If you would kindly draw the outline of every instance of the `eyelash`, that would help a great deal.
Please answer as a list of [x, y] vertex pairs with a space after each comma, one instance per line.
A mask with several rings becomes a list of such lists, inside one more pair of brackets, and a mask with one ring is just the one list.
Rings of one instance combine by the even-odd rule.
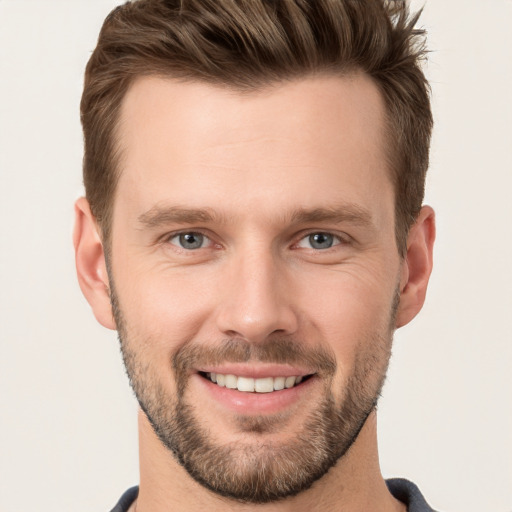
[[[193, 252], [197, 250], [205, 248], [206, 247], [202, 247], [195, 249], [187, 249], [177, 244], [170, 242], [174, 239], [183, 235], [200, 235], [205, 238], [205, 241], [209, 241], [211, 245], [213, 242], [212, 238], [205, 233], [199, 230], [186, 230], [184, 231], [180, 231], [169, 234], [164, 237], [163, 242], [172, 245], [177, 249], [184, 252], [188, 253]], [[215, 244], [219, 246], [221, 244]]]
[[293, 246], [296, 247], [307, 239], [314, 235], [325, 235], [333, 238], [334, 242], [332, 246], [326, 248], [320, 249], [316, 249], [313, 247], [308, 247], [307, 249], [315, 250], [315, 252], [326, 252], [340, 245], [347, 245], [349, 242], [348, 235], [342, 234], [344, 235], [334, 233], [329, 231], [323, 231], [313, 230], [301, 235], [299, 239]]
[[[312, 250], [319, 253], [329, 251], [340, 245], [346, 245], [351, 243], [351, 238], [344, 233], [342, 234], [337, 234], [329, 231], [312, 230], [300, 234], [292, 245], [292, 248], [300, 248], [300, 243], [301, 243], [313, 235], [325, 235], [333, 237], [335, 243], [331, 246], [323, 249], [311, 247], [303, 247], [307, 250]], [[213, 241], [211, 236], [200, 230], [185, 230], [168, 234], [163, 238], [163, 242], [167, 244], [173, 245], [176, 249], [185, 253], [191, 253], [208, 247], [199, 247], [196, 249], [188, 249], [181, 246], [177, 243], [171, 243], [172, 240], [183, 235], [200, 235], [206, 239], [211, 244], [213, 244], [220, 248], [221, 244], [216, 243]]]

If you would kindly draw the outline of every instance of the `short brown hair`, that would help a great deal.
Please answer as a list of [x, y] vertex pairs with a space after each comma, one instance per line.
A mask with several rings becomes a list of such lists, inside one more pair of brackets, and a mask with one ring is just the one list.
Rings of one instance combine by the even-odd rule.
[[258, 89], [270, 84], [316, 73], [343, 74], [361, 71], [372, 77], [384, 98], [387, 111], [387, 131], [388, 159], [395, 190], [396, 239], [400, 254], [405, 255], [407, 234], [422, 205], [432, 126], [428, 84], [420, 67], [420, 60], [425, 57], [424, 32], [415, 28], [419, 13], [410, 17], [405, 0], [134, 0], [114, 9], [105, 20], [95, 49], [87, 65], [81, 107], [85, 146], [83, 169], [86, 194], [105, 241], [109, 241], [113, 200], [120, 171], [116, 130], [121, 103], [130, 85], [137, 77], [155, 75], [216, 84], [243, 91]]

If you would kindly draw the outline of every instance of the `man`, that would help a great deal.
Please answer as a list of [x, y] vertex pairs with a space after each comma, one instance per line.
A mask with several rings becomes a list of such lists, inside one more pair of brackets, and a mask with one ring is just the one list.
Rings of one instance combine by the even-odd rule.
[[422, 307], [432, 266], [434, 212], [422, 203], [432, 121], [426, 81], [418, 65], [423, 53], [421, 37], [402, 2], [335, 0], [137, 0], [117, 8], [107, 17], [87, 68], [81, 108], [85, 140], [84, 173], [86, 197], [77, 201], [74, 240], [79, 283], [100, 324], [117, 330], [128, 375], [140, 405], [140, 486], [127, 492], [113, 511], [159, 512], [200, 510], [247, 511], [431, 511], [415, 485], [404, 480], [383, 481], [378, 464], [375, 408], [388, 366], [394, 329], [409, 323]]

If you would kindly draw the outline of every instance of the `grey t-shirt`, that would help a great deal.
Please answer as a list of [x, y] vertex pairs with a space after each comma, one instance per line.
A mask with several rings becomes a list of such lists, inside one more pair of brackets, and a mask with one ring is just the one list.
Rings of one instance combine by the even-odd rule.
[[[395, 498], [407, 505], [408, 512], [436, 512], [427, 503], [418, 488], [415, 484], [407, 480], [399, 478], [386, 480], [388, 488]], [[138, 494], [138, 486], [131, 488], [125, 492], [115, 507], [110, 512], [127, 512], [130, 507], [135, 500]]]

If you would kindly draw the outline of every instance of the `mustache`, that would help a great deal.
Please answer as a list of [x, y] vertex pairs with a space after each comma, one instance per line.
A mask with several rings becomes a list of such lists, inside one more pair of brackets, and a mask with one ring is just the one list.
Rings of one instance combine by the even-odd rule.
[[245, 363], [249, 362], [283, 364], [308, 368], [321, 376], [330, 377], [334, 375], [337, 366], [334, 354], [324, 346], [310, 347], [299, 340], [281, 337], [273, 337], [262, 342], [256, 343], [237, 338], [227, 339], [215, 345], [209, 345], [189, 342], [181, 346], [172, 358], [172, 364], [177, 376], [184, 376], [192, 369], [202, 366], [213, 366], [225, 363]]

